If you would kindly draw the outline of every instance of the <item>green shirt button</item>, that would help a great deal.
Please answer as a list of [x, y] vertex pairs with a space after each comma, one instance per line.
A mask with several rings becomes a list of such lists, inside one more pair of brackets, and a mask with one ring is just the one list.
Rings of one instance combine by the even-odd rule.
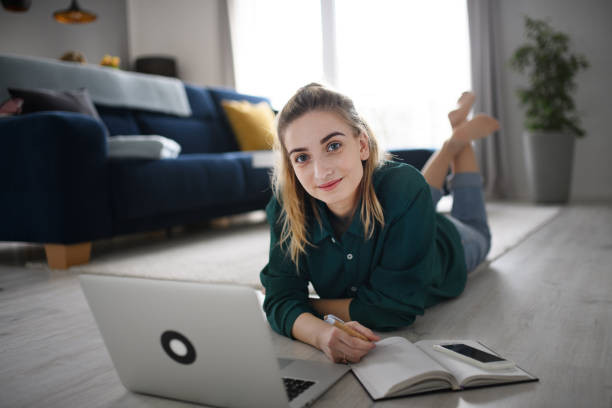
[[349, 253], [348, 255], [347, 253], [347, 258], [348, 260], [352, 260], [353, 259], [353, 255]]

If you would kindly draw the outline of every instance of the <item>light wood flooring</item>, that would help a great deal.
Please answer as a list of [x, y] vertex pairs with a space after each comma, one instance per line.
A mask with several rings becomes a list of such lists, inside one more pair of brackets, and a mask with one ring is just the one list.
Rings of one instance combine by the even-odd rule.
[[[539, 382], [456, 392], [438, 393], [390, 400], [374, 403], [350, 372], [315, 403], [314, 407], [482, 407], [612, 407], [612, 204], [594, 205], [573, 205], [563, 209], [560, 215], [516, 247], [470, 277], [465, 292], [458, 298], [431, 308], [408, 329], [383, 335], [402, 335], [413, 341], [425, 339], [463, 338], [479, 340], [517, 362], [523, 368], [540, 378]], [[0, 260], [0, 407], [182, 407], [190, 404], [130, 393], [120, 383], [81, 291], [75, 274], [68, 272], [52, 272], [15, 266], [28, 258], [41, 256], [38, 248], [21, 249], [9, 256], [5, 254]], [[274, 334], [273, 339], [278, 355], [317, 360], [325, 358], [318, 350]]]

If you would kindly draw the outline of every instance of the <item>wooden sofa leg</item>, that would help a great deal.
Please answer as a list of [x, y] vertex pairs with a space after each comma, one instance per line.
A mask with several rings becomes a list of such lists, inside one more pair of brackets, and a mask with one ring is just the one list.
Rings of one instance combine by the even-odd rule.
[[86, 243], [81, 243], [69, 245], [55, 244], [44, 244], [48, 265], [50, 268], [57, 269], [66, 269], [71, 266], [89, 262], [90, 258], [92, 242], [84, 242]]

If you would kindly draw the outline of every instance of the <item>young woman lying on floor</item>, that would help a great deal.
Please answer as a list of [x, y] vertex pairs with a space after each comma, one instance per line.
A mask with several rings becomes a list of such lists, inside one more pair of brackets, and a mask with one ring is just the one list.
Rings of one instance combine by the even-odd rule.
[[[321, 349], [333, 362], [357, 362], [375, 346], [373, 342], [380, 339], [371, 330], [391, 330], [410, 325], [428, 307], [448, 298], [458, 296], [464, 289], [467, 273], [484, 260], [490, 247], [490, 237], [482, 190], [482, 183], [471, 142], [476, 139], [485, 137], [498, 129], [498, 121], [483, 114], [466, 121], [474, 100], [474, 94], [464, 92], [458, 102], [458, 109], [449, 113], [453, 134], [429, 160], [421, 172], [409, 165], [381, 159], [375, 137], [348, 97], [317, 84], [311, 84], [299, 89], [278, 115], [276, 147], [282, 157], [274, 170], [274, 195], [266, 209], [271, 235], [269, 262], [259, 275], [266, 292], [264, 308], [273, 330]], [[439, 215], [435, 210], [450, 165], [451, 170], [450, 189], [453, 195], [453, 206], [450, 216]], [[324, 314], [333, 314], [346, 321], [348, 326], [364, 335], [370, 342], [354, 337], [321, 320]], [[321, 299], [309, 299], [308, 291], [310, 281]]]

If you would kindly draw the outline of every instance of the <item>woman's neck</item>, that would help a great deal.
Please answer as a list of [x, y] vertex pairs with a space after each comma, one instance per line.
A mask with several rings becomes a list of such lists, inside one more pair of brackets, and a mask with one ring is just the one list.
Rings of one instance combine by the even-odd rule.
[[333, 203], [332, 205], [326, 204], [332, 216], [331, 219], [332, 226], [338, 238], [347, 230], [351, 223], [354, 215], [359, 204], [359, 191], [357, 190], [351, 198], [343, 201]]
[[326, 203], [326, 205], [330, 211], [336, 217], [342, 219], [352, 218], [359, 201], [359, 192], [357, 189], [352, 195], [352, 196], [340, 201], [338, 201], [331, 203]]
[[343, 234], [349, 228], [353, 218], [355, 211], [354, 207], [349, 213], [343, 216], [339, 216], [332, 212], [331, 213], [331, 217], [330, 221], [333, 229], [337, 238], [340, 239]]

